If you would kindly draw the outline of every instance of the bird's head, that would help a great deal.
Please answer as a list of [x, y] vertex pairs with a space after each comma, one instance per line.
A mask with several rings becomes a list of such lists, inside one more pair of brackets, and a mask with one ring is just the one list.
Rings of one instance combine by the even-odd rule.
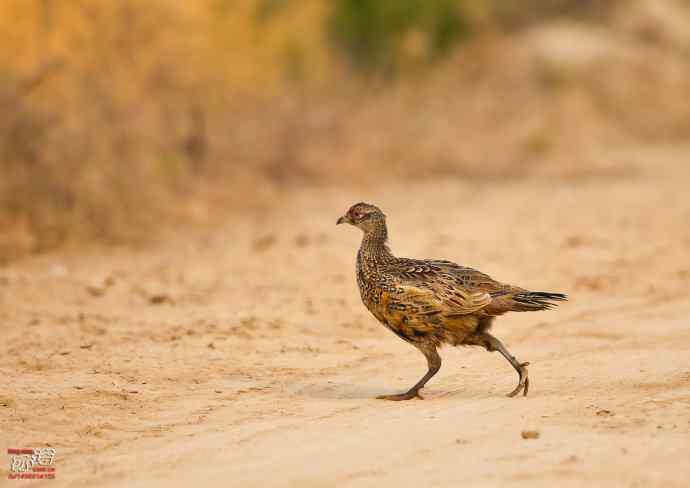
[[343, 216], [338, 219], [337, 224], [347, 223], [359, 228], [366, 233], [367, 233], [377, 228], [378, 226], [385, 225], [385, 216], [381, 210], [377, 207], [367, 203], [361, 202], [352, 206]]

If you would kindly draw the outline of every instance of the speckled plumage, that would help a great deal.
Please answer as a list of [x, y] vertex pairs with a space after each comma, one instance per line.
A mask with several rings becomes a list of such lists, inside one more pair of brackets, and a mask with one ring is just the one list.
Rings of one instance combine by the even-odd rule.
[[357, 257], [357, 281], [363, 303], [379, 321], [401, 338], [418, 348], [428, 360], [429, 372], [406, 393], [378, 397], [391, 400], [403, 400], [419, 397], [419, 390], [440, 369], [441, 361], [436, 349], [442, 344], [459, 345], [476, 345], [501, 352], [521, 376], [518, 386], [508, 396], [513, 396], [522, 391], [526, 396], [529, 385], [526, 363], [519, 363], [489, 331], [495, 317], [510, 311], [527, 311], [546, 310], [556, 305], [552, 301], [566, 300], [565, 295], [556, 293], [532, 292], [519, 287], [501, 283], [476, 270], [443, 260], [422, 260], [394, 257], [387, 245], [387, 229], [385, 215], [376, 206], [358, 202], [337, 223], [349, 223], [361, 229], [364, 235]]

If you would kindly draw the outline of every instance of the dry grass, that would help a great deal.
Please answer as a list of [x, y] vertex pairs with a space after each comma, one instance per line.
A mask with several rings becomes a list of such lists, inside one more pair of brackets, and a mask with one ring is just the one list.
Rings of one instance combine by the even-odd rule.
[[231, 10], [222, 2], [148, 2], [145, 9], [133, 0], [118, 2], [83, 0], [73, 2], [7, 0], [0, 8], [0, 108], [5, 115], [0, 122], [0, 229], [0, 255], [6, 259], [55, 246], [71, 239], [118, 241], [147, 240], [162, 223], [210, 221], [228, 210], [266, 207], [273, 192], [294, 189], [300, 184], [381, 184], [381, 179], [420, 178], [438, 174], [467, 178], [512, 178], [538, 175], [588, 176], [620, 171], [625, 162], [603, 161], [595, 156], [598, 148], [628, 141], [687, 137], [690, 132], [690, 109], [684, 98], [690, 92], [689, 41], [682, 18], [688, 7], [674, 2], [634, 2], [602, 24], [552, 20], [507, 35], [489, 29], [432, 69], [417, 65], [400, 81], [362, 81], [353, 76], [327, 51], [319, 20], [325, 13], [323, 1], [302, 2], [276, 23], [253, 25], [254, 1], [234, 2]]

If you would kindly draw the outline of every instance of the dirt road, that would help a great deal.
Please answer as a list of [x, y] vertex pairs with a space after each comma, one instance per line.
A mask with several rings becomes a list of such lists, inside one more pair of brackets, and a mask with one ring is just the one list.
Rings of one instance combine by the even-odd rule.
[[[280, 210], [259, 219], [249, 216], [227, 222], [210, 235], [178, 234], [156, 249], [75, 251], [31, 258], [0, 270], [0, 448], [54, 446], [57, 480], [33, 482], [35, 486], [381, 486], [686, 486], [690, 475], [690, 326], [690, 148], [650, 148], [615, 155], [625, 166], [607, 176], [484, 182], [445, 180], [393, 185], [377, 190], [314, 190], [283, 198]], [[372, 397], [406, 389], [426, 370], [423, 356], [379, 325], [361, 306], [354, 278], [354, 259], [360, 236], [356, 229], [334, 226], [337, 217], [359, 199], [377, 203], [387, 212], [393, 251], [404, 256], [445, 258], [480, 268], [496, 278], [534, 289], [569, 293], [572, 300], [554, 312], [515, 314], [498, 319], [494, 331], [521, 361], [531, 361], [529, 397], [506, 398], [517, 377], [501, 356], [472, 348], [443, 349], [444, 366], [423, 392], [426, 399], [392, 404]], [[15, 486], [21, 482], [7, 479], [7, 462], [1, 462], [0, 485]], [[522, 431], [537, 431], [538, 438], [522, 439]]]

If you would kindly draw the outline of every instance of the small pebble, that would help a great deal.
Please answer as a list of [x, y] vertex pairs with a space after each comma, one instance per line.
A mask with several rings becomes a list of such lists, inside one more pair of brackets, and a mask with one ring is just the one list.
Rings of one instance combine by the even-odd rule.
[[526, 430], [521, 432], [521, 435], [523, 439], [537, 439], [540, 437], [540, 433], [538, 431], [532, 430]]

